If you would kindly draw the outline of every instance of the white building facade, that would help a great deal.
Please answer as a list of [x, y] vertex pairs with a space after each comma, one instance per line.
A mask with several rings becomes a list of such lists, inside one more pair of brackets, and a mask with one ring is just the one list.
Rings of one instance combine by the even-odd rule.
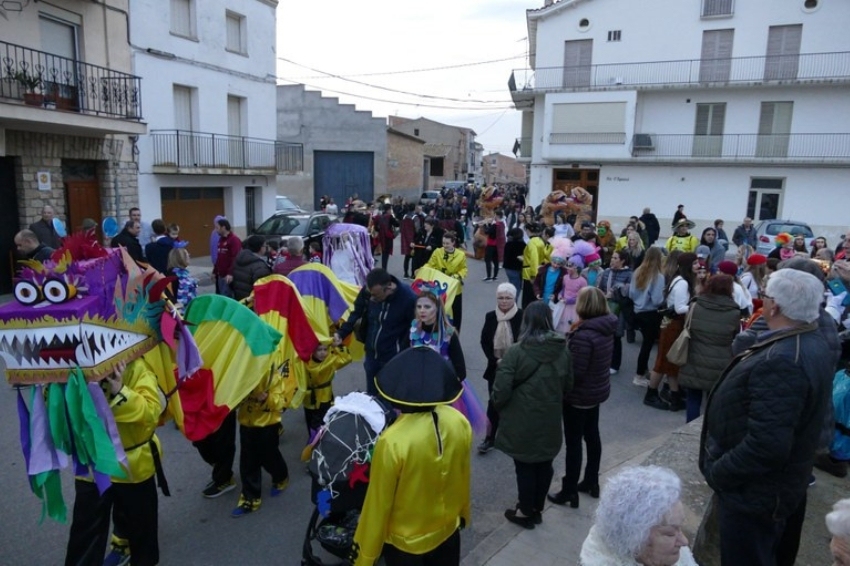
[[131, 32], [135, 73], [146, 78], [142, 98], [150, 103], [146, 108], [150, 134], [138, 140], [139, 172], [139, 201], [144, 219], [162, 218], [167, 224], [176, 223], [181, 226], [181, 238], [189, 240], [193, 256], [209, 255], [208, 241], [215, 215], [225, 215], [238, 235], [243, 236], [275, 211], [276, 179], [281, 155], [276, 140], [275, 35], [277, 0], [167, 0], [137, 0], [131, 3]]
[[791, 218], [809, 223], [817, 235], [825, 235], [833, 246], [850, 224], [846, 209], [850, 202], [850, 47], [844, 32], [850, 24], [850, 3], [824, 0], [744, 1], [724, 0], [643, 1], [607, 0], [564, 0], [527, 12], [531, 69], [516, 70], [511, 78], [511, 94], [523, 117], [518, 157], [530, 165], [530, 201], [536, 204], [553, 190], [581, 186], [594, 193], [596, 217], [610, 219], [617, 229], [648, 205], [667, 226], [678, 203], [701, 230], [718, 218], [725, 218], [728, 231], [744, 219]]

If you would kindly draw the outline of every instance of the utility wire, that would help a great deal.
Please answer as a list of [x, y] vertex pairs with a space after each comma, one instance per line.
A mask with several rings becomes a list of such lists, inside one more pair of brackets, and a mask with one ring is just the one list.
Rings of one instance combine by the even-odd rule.
[[[492, 60], [452, 65], [428, 68], [396, 71], [379, 72], [365, 73], [346, 75], [348, 77], [387, 76], [392, 75], [420, 73], [445, 70], [503, 62], [518, 59], [524, 59], [528, 55], [524, 54], [510, 57]], [[282, 57], [276, 57], [280, 60], [292, 63], [299, 66], [304, 66]], [[299, 77], [306, 79], [321, 78], [315, 76]]]
[[459, 102], [463, 103], [468, 102], [483, 104], [503, 104], [511, 102], [507, 100], [489, 100], [463, 99], [448, 97], [442, 97], [434, 95], [414, 93], [368, 83], [348, 78], [300, 64], [282, 57], [277, 58], [284, 61], [309, 70], [320, 73], [329, 77], [376, 89], [433, 100], [444, 100], [452, 102]]

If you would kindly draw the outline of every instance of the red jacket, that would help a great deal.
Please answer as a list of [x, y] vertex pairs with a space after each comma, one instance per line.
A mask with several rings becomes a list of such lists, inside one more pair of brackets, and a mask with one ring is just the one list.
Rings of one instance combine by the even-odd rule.
[[217, 277], [224, 277], [228, 275], [232, 275], [232, 271], [235, 259], [242, 248], [241, 240], [231, 232], [225, 237], [219, 239], [217, 251], [217, 256], [213, 272]]

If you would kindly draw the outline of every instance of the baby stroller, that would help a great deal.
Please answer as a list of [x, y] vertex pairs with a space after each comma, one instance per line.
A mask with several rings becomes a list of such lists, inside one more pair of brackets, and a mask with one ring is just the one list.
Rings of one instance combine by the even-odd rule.
[[[347, 564], [355, 531], [368, 486], [370, 454], [381, 431], [387, 426], [394, 415], [371, 396], [359, 391], [337, 398], [325, 417], [325, 423], [316, 436], [308, 468], [312, 478], [311, 500], [315, 507], [310, 519], [303, 544], [301, 566], [334, 566]], [[316, 542], [328, 557], [323, 559], [314, 546]]]

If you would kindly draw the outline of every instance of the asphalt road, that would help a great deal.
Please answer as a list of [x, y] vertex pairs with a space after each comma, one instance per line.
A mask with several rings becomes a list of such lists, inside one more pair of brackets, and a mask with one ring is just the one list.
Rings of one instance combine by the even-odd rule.
[[[192, 446], [171, 424], [157, 431], [165, 449], [164, 466], [173, 496], [159, 498], [159, 533], [162, 565], [299, 564], [305, 534], [312, 510], [309, 494], [310, 479], [299, 459], [307, 435], [301, 411], [289, 411], [282, 416], [285, 432], [279, 445], [290, 470], [291, 483], [287, 491], [276, 499], [265, 497], [260, 512], [234, 521], [229, 515], [238, 498], [238, 490], [211, 501], [203, 498], [200, 492], [209, 479], [209, 469]], [[0, 428], [0, 506], [4, 516], [0, 533], [0, 566], [35, 565], [62, 565], [70, 525], [45, 520], [40, 526], [41, 502], [30, 492], [19, 444], [15, 393], [10, 387], [0, 388], [0, 412], [6, 425]], [[641, 403], [644, 390], [631, 385], [640, 338], [636, 344], [625, 344], [621, 373], [612, 377], [612, 396], [602, 407], [600, 420], [604, 464], [606, 459], [633, 454], [640, 443], [684, 425], [684, 412], [668, 413], [646, 408]], [[485, 456], [473, 452], [473, 495], [472, 523], [462, 534], [462, 554], [466, 554], [504, 522], [503, 511], [515, 503], [516, 491], [513, 464], [506, 455], [494, 450]], [[483, 262], [470, 260], [464, 300], [464, 327], [461, 336], [469, 377], [481, 398], [486, 399], [486, 382], [480, 378], [486, 365], [479, 343], [479, 334], [486, 312], [495, 308], [496, 283], [480, 281], [485, 276]], [[333, 387], [337, 395], [365, 388], [362, 365], [355, 363], [339, 372]], [[63, 471], [63, 489], [70, 516], [73, 500], [73, 478], [69, 470]], [[400, 256], [392, 256], [389, 270], [400, 277], [402, 273]], [[563, 453], [555, 462], [556, 485], [564, 468]], [[269, 477], [264, 475], [264, 491], [269, 489]], [[238, 454], [234, 472], [238, 475]]]

